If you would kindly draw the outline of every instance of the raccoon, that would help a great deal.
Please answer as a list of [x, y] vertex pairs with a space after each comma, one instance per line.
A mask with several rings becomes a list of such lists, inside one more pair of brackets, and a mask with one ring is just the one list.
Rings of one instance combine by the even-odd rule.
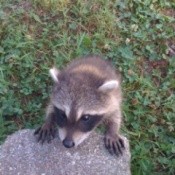
[[35, 130], [34, 134], [37, 135], [37, 140], [42, 143], [46, 141], [50, 142], [54, 138], [58, 125], [58, 130], [59, 136], [63, 144], [67, 149], [78, 145], [84, 141], [99, 124], [104, 123], [107, 127], [104, 139], [105, 146], [110, 153], [118, 155], [122, 154], [124, 147], [125, 149], [124, 142], [119, 133], [122, 118], [121, 109], [122, 98], [121, 85], [121, 77], [120, 73], [116, 71], [108, 61], [104, 60], [99, 56], [87, 56], [85, 57], [73, 60], [66, 68], [61, 71], [54, 67], [50, 71], [51, 76], [54, 81], [54, 84], [49, 104], [46, 111], [46, 118], [45, 122], [42, 126]]

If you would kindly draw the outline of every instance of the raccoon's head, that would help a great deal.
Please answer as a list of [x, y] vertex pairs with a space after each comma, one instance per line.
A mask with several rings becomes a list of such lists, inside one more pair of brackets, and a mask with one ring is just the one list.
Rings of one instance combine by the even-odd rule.
[[60, 72], [54, 68], [49, 71], [55, 83], [52, 94], [51, 98], [51, 102], [54, 107], [54, 111], [59, 129], [59, 136], [65, 147], [70, 148], [78, 145], [88, 137], [92, 130], [102, 122], [105, 118], [108, 115], [116, 109], [116, 105], [118, 105], [118, 102], [111, 93], [115, 89], [119, 88], [119, 83], [117, 80], [113, 80], [102, 82], [102, 80], [94, 82], [89, 81], [87, 77], [83, 77], [83, 75], [75, 75], [67, 74], [64, 72]]

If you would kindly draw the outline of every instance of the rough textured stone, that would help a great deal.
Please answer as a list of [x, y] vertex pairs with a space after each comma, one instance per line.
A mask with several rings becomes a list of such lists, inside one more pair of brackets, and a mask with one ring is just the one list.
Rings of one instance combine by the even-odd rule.
[[1, 147], [0, 152], [0, 175], [130, 175], [130, 156], [128, 140], [124, 137], [126, 147], [123, 156], [118, 157], [110, 155], [104, 147], [103, 136], [96, 133], [94, 133], [86, 140], [80, 145], [76, 148], [66, 149], [62, 144], [57, 138], [53, 140], [50, 144], [46, 143], [42, 145], [37, 143], [33, 135], [33, 130], [21, 130], [8, 137], [5, 142]]

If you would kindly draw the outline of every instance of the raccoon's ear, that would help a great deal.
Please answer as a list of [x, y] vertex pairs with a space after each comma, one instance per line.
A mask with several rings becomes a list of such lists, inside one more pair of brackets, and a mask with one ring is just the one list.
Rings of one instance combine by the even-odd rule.
[[60, 72], [57, 68], [53, 67], [53, 68], [49, 70], [49, 72], [51, 76], [55, 83], [58, 83], [59, 82], [59, 78], [58, 77], [60, 73]]
[[99, 91], [104, 92], [110, 91], [114, 89], [117, 89], [119, 86], [119, 81], [115, 80], [112, 80], [108, 81], [102, 84], [98, 89]]

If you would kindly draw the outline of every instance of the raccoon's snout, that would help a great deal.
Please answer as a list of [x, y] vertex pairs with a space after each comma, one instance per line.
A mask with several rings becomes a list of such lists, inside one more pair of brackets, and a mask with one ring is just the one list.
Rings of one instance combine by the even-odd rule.
[[63, 145], [67, 148], [75, 147], [74, 146], [75, 144], [72, 140], [68, 139], [64, 139], [63, 141]]

